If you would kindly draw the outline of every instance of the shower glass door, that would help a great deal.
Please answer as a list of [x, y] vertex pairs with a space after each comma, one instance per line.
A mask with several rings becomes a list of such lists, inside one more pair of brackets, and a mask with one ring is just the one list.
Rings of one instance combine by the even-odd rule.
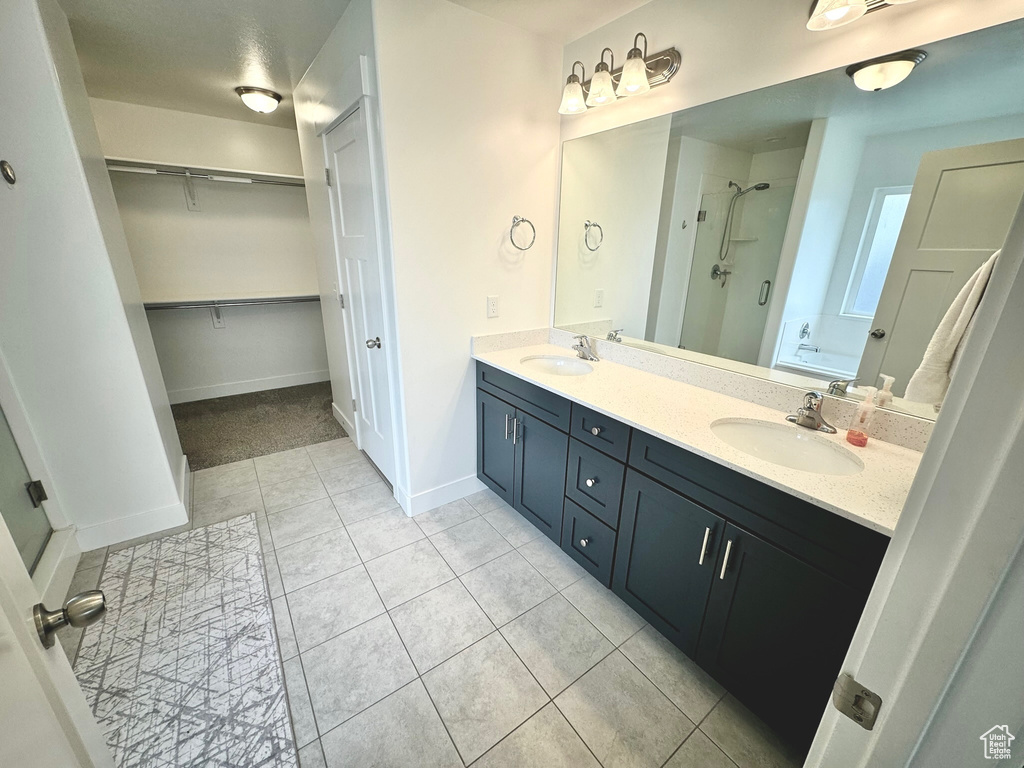
[[0, 410], [0, 513], [6, 526], [9, 530], [28, 571], [32, 574], [52, 531], [42, 506], [35, 506], [26, 486], [32, 481], [2, 410]]

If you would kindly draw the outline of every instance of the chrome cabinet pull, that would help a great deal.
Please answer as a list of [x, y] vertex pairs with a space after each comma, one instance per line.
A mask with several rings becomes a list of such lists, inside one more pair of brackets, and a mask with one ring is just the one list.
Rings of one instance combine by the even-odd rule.
[[580, 540], [579, 543], [581, 547], [587, 547], [590, 541], [589, 537]]
[[590, 430], [592, 434], [592, 435], [597, 436], [603, 431], [601, 427], [597, 426], [595, 426]]
[[599, 479], [595, 477], [593, 478], [589, 478], [585, 480], [585, 483], [587, 487], [592, 487], [597, 484], [598, 480]]
[[771, 280], [764, 280], [759, 293], [758, 306], [764, 306], [767, 304], [771, 287]]
[[516, 445], [518, 437], [519, 429], [519, 421], [517, 417], [512, 420], [512, 430], [513, 444]]
[[505, 426], [504, 439], [509, 439], [509, 430], [511, 415], [507, 413], [505, 415]]
[[720, 580], [724, 580], [730, 558], [733, 541], [728, 539], [725, 553], [722, 567], [720, 575]]
[[711, 532], [711, 527], [706, 527], [705, 533], [699, 559], [699, 564], [701, 567], [704, 563], [705, 558]]

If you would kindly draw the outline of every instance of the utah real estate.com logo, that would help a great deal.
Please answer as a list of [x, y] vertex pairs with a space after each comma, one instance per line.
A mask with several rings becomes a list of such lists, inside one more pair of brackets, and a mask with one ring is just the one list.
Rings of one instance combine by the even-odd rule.
[[984, 759], [999, 760], [1011, 759], [1011, 743], [1015, 738], [1010, 732], [1007, 725], [994, 726], [979, 737], [984, 742]]

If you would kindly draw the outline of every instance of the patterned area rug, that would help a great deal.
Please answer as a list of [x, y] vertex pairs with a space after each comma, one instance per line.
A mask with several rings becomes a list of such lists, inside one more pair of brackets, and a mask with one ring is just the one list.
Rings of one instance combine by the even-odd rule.
[[74, 671], [106, 736], [118, 768], [180, 768], [184, 767], [293, 768], [297, 763], [255, 517], [248, 515], [109, 554], [100, 583], [109, 607], [105, 619], [85, 632]]

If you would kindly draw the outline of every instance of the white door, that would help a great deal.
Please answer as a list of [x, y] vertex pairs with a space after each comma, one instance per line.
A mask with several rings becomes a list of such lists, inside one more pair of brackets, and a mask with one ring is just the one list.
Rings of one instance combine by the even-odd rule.
[[374, 206], [369, 146], [364, 110], [360, 108], [324, 136], [326, 154], [331, 178], [330, 192], [336, 251], [341, 283], [344, 293], [355, 402], [356, 442], [387, 478], [393, 482], [395, 464], [389, 371], [385, 347], [394, 341], [385, 336], [381, 267], [378, 232]]
[[979, 266], [1003, 245], [1024, 193], [1024, 139], [931, 152], [923, 155], [904, 220], [878, 304], [870, 336], [866, 343], [858, 374], [863, 384], [874, 385], [880, 372], [897, 377], [893, 391], [900, 396], [920, 363], [927, 344], [953, 299]]

